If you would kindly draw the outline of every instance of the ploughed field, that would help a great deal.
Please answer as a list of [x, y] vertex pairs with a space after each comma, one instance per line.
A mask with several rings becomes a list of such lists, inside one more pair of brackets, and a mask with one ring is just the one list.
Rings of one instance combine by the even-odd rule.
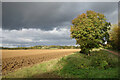
[[40, 63], [44, 61], [48, 61], [48, 60], [62, 57], [66, 55], [68, 55], [74, 52], [79, 51], [79, 49], [63, 49], [47, 50], [32, 49], [30, 50], [2, 50], [2, 74], [4, 75], [11, 71], [13, 71], [20, 68], [28, 66], [31, 66], [35, 64]]

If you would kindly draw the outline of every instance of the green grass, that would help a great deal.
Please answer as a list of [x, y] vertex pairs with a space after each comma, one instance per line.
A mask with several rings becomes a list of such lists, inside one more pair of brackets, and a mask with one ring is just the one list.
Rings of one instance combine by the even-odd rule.
[[54, 74], [55, 74], [62, 77], [63, 78], [118, 78], [118, 56], [114, 55], [113, 54], [103, 50], [99, 50], [93, 49], [95, 50], [91, 51], [91, 56], [88, 56], [84, 54], [82, 54], [78, 52], [77, 52], [71, 55], [67, 56], [66, 56], [60, 59], [56, 59], [41, 63], [31, 67], [22, 68], [21, 70], [16, 70], [18, 71], [10, 73], [7, 75], [3, 77], [5, 78], [30, 78], [35, 76], [36, 75], [40, 75], [45, 73]]
[[75, 78], [118, 78], [118, 57], [114, 55], [109, 53], [109, 52], [102, 50], [98, 51], [95, 51], [91, 52], [91, 56], [83, 55], [85, 54], [76, 53], [74, 54], [61, 59], [62, 60], [57, 63], [60, 66], [64, 66], [59, 70], [58, 71], [59, 75], [66, 78], [72, 78], [70, 77]]

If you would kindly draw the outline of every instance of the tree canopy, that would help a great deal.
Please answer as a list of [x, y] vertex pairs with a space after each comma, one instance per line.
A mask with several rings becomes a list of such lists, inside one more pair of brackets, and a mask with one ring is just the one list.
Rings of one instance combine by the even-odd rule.
[[77, 18], [73, 19], [72, 22], [73, 25], [71, 25], [71, 31], [70, 29], [71, 35], [71, 37], [76, 39], [76, 44], [79, 44], [81, 49], [81, 52], [88, 54], [89, 52], [92, 48], [96, 48], [100, 47], [100, 45], [109, 40], [109, 37], [108, 30], [110, 30], [110, 24], [111, 26], [110, 22], [107, 22], [105, 17], [104, 14], [93, 12], [95, 11], [87, 11], [87, 12], [77, 16]]
[[119, 42], [120, 40], [120, 36], [119, 38], [120, 32], [120, 28], [117, 24], [113, 24], [115, 25], [112, 25], [112, 27], [110, 31], [109, 30], [110, 38], [110, 44], [111, 44], [113, 49], [118, 49], [118, 46], [120, 48]]

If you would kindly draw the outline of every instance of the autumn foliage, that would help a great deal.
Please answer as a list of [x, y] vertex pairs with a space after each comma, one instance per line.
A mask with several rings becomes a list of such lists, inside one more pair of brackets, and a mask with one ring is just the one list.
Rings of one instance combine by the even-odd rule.
[[113, 24], [111, 29], [109, 33], [110, 35], [110, 42], [109, 42], [112, 47], [112, 48], [118, 50], [116, 49], [120, 49], [119, 40], [120, 42], [120, 35], [119, 37], [120, 33], [120, 28], [117, 24]]
[[92, 50], [94, 48], [99, 48], [100, 46], [101, 45], [105, 43], [103, 42], [106, 42], [109, 38], [108, 30], [110, 30], [110, 25], [112, 25], [108, 22], [107, 22], [105, 17], [104, 14], [93, 12], [95, 11], [87, 11], [87, 12], [77, 16], [77, 18], [73, 19], [72, 22], [73, 26], [72, 24], [70, 32], [71, 32], [71, 37], [76, 39], [76, 44], [79, 44], [81, 49], [81, 52], [87, 54], [91, 53], [90, 52], [90, 50]]

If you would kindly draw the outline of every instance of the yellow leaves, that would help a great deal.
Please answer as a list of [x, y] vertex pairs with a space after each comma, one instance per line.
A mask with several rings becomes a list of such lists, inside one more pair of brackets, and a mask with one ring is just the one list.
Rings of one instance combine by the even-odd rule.
[[[76, 43], [82, 45], [86, 45], [90, 43], [88, 43], [90, 39], [91, 40], [94, 41], [92, 42], [97, 41], [101, 40], [101, 38], [102, 34], [104, 36], [102, 32], [101, 34], [101, 30], [104, 30], [105, 33], [108, 29], [109, 28], [104, 26], [109, 26], [108, 22], [104, 21], [107, 20], [103, 17], [105, 17], [103, 14], [97, 13], [93, 11], [87, 11], [86, 15], [85, 13], [84, 13], [80, 15], [76, 16], [78, 17], [72, 20], [73, 27], [72, 25], [71, 27], [71, 31], [70, 29], [72, 38], [75, 38], [76, 39]], [[98, 36], [96, 40], [96, 35], [100, 36], [99, 37]], [[96, 42], [95, 46], [97, 44]]]
[[82, 14], [81, 15], [82, 18], [86, 18], [86, 14], [84, 13]]
[[88, 13], [86, 14], [93, 14], [95, 12], [90, 10], [86, 12]]
[[119, 40], [118, 41], [119, 37], [119, 33], [120, 34], [118, 25], [116, 24], [115, 23], [112, 27], [111, 31], [109, 32], [110, 36], [110, 40], [113, 40], [116, 45], [117, 45]]
[[88, 30], [91, 30], [91, 28], [88, 28]]

